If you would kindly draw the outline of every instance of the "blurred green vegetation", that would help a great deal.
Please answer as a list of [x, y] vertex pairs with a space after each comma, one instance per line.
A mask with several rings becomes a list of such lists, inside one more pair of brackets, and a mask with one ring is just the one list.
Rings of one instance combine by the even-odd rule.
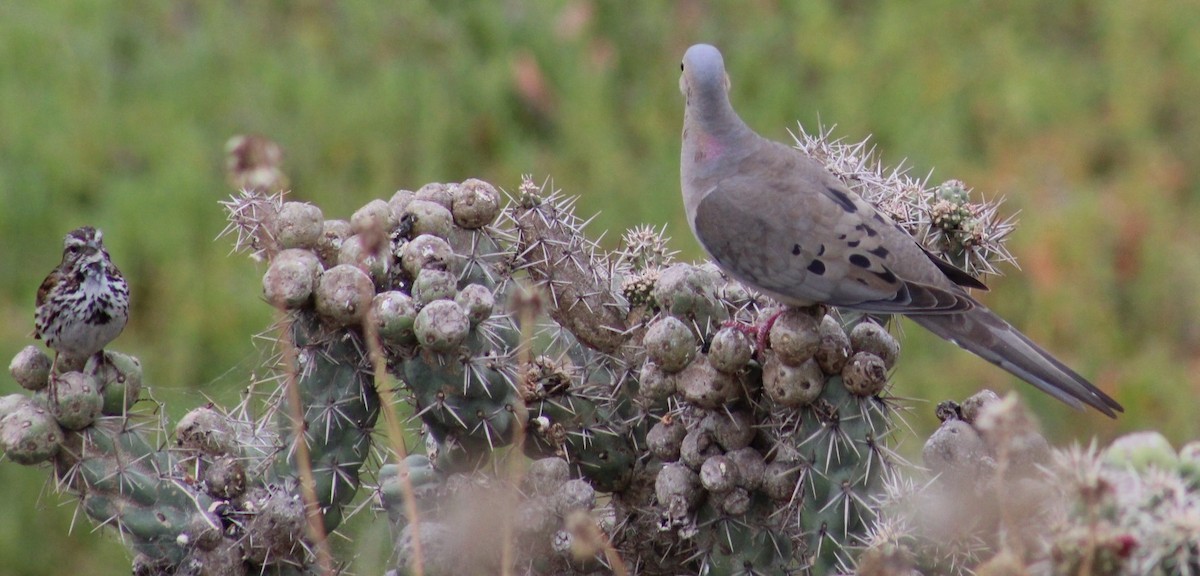
[[[1200, 6], [1190, 2], [1095, 0], [985, 2], [922, 0], [910, 2], [605, 2], [588, 0], [468, 2], [70, 1], [0, 3], [0, 310], [0, 357], [9, 358], [29, 341], [35, 288], [59, 259], [62, 235], [84, 222], [103, 228], [110, 251], [133, 285], [133, 319], [114, 347], [141, 357], [155, 394], [175, 417], [208, 398], [231, 405], [261, 360], [251, 336], [266, 329], [274, 313], [259, 300], [261, 267], [241, 256], [227, 257], [231, 242], [213, 239], [225, 224], [216, 202], [230, 192], [223, 178], [223, 143], [234, 133], [262, 133], [283, 145], [296, 198], [317, 202], [329, 217], [346, 217], [365, 201], [428, 182], [480, 177], [514, 190], [523, 172], [580, 196], [581, 213], [602, 212], [591, 229], [611, 247], [622, 229], [638, 223], [667, 224], [685, 258], [700, 256], [681, 214], [677, 155], [682, 108], [677, 86], [679, 57], [692, 42], [709, 41], [725, 51], [737, 109], [762, 134], [782, 140], [796, 124], [838, 123], [837, 135], [856, 140], [871, 135], [890, 164], [906, 157], [915, 172], [962, 179], [986, 196], [1005, 196], [1022, 221], [1012, 243], [1023, 269], [993, 281], [986, 302], [1126, 404], [1127, 414], [1116, 422], [1066, 409], [989, 365], [906, 324], [896, 393], [919, 400], [911, 421], [919, 432], [931, 429], [933, 403], [988, 387], [1019, 390], [1035, 404], [1052, 438], [1062, 442], [1156, 427], [1178, 444], [1200, 432], [1195, 398], [1200, 390], [1200, 118]], [[129, 567], [121, 546], [92, 534], [81, 519], [67, 538], [73, 510], [44, 488], [45, 470], [1, 466], [0, 574], [122, 573]], [[387, 538], [377, 527], [347, 549], [372, 558]], [[364, 559], [358, 573], [382, 572]]]

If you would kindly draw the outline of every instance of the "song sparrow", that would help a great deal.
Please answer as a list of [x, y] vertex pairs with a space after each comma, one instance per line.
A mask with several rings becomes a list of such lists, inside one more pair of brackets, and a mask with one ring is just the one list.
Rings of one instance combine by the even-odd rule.
[[62, 262], [44, 280], [37, 293], [35, 320], [35, 338], [42, 338], [56, 353], [50, 383], [50, 394], [55, 397], [55, 375], [60, 355], [75, 358], [85, 359], [101, 352], [103, 348], [120, 334], [127, 322], [129, 294], [127, 283], [103, 246], [101, 232], [89, 225], [71, 231], [65, 238]]

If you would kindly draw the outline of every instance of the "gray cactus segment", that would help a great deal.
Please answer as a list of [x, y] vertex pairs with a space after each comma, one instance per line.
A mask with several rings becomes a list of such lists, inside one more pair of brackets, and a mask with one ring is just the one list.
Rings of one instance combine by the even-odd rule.
[[[379, 416], [380, 402], [365, 358], [366, 347], [357, 334], [349, 331], [331, 331], [320, 325], [317, 315], [302, 311], [292, 317], [290, 338], [297, 351], [298, 365], [293, 368], [299, 376], [297, 383], [305, 423], [304, 432], [315, 477], [317, 502], [326, 516], [326, 529], [335, 528], [342, 514], [342, 507], [349, 503], [359, 488], [362, 469], [369, 457], [372, 430]], [[293, 481], [297, 476], [294, 450], [286, 450], [277, 457], [270, 480], [282, 482]], [[279, 406], [278, 426], [282, 437], [291, 438], [295, 432], [289, 410], [285, 402]]]
[[531, 278], [546, 287], [550, 294], [549, 316], [585, 345], [611, 354], [627, 341], [627, 328], [622, 300], [613, 290], [613, 280], [607, 267], [594, 256], [596, 248], [580, 234], [581, 223], [561, 204], [551, 199], [528, 207], [517, 207], [510, 215], [515, 228], [517, 251]]

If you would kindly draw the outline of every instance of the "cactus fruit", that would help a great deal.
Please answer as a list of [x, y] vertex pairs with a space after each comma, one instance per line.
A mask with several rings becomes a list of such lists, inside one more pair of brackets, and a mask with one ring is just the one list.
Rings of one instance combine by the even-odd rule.
[[353, 265], [340, 264], [325, 271], [321, 276], [315, 294], [316, 309], [321, 316], [341, 326], [347, 326], [357, 324], [364, 318], [374, 294], [372, 279], [359, 268]]
[[98, 382], [94, 375], [82, 372], [75, 371], [53, 377], [57, 379], [57, 398], [50, 402], [51, 412], [62, 427], [69, 430], [80, 430], [92, 424], [100, 414], [105, 403]]
[[273, 229], [273, 235], [279, 249], [309, 249], [315, 247], [323, 230], [323, 215], [319, 208], [310, 204], [299, 202], [285, 202], [276, 217]]
[[46, 387], [51, 370], [52, 364], [49, 357], [35, 346], [29, 345], [22, 349], [12, 360], [9, 367], [10, 374], [21, 387], [27, 390], [36, 391]]
[[64, 432], [54, 417], [44, 408], [20, 395], [4, 396], [4, 412], [0, 419], [0, 446], [8, 458], [20, 464], [31, 465], [46, 461], [57, 453], [64, 436]]

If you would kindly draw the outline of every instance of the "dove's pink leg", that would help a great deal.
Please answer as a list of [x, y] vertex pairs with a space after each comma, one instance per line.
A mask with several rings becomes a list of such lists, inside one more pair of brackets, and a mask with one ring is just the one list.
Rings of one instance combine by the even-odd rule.
[[755, 342], [755, 356], [760, 360], [762, 360], [769, 341], [770, 331], [777, 320], [784, 312], [787, 308], [781, 308], [774, 312], [765, 320], [755, 324], [746, 324], [733, 321], [726, 322], [724, 326], [734, 328], [740, 331], [747, 336], [753, 338]]

